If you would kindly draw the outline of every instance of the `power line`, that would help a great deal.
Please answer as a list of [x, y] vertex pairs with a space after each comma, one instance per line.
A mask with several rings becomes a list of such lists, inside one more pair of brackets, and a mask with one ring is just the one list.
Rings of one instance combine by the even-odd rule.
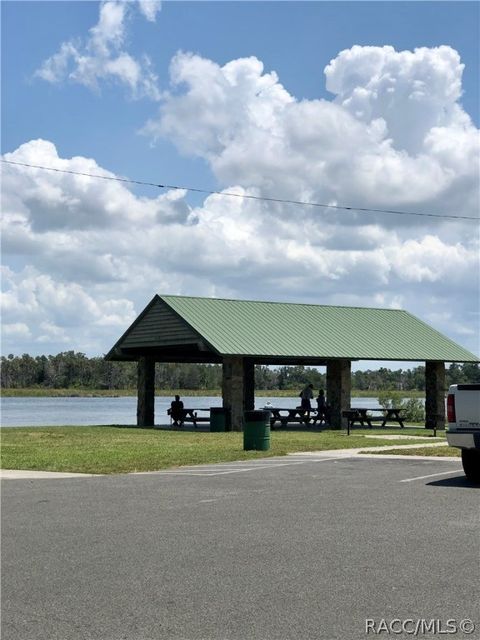
[[217, 191], [198, 188], [164, 184], [124, 178], [100, 175], [62, 169], [6, 160], [2, 159], [2, 163], [80, 176], [105, 180], [114, 181], [171, 190], [182, 190], [210, 195], [216, 195], [228, 197], [234, 197], [262, 201], [278, 203], [340, 210], [364, 213], [380, 213], [392, 215], [403, 215], [443, 219], [478, 220], [477, 217], [446, 214], [424, 213], [408, 211], [383, 209], [336, 205], [307, 201], [294, 200], [271, 197], [258, 196]]

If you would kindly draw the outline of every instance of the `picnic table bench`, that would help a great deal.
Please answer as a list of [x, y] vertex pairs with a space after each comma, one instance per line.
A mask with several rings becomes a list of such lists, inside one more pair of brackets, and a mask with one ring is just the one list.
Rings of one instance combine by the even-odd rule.
[[[198, 415], [197, 411], [210, 411], [210, 409], [202, 408], [183, 408], [181, 416], [178, 420], [181, 427], [185, 422], [189, 422], [193, 423], [194, 427], [197, 428], [197, 423], [206, 423], [210, 422], [210, 416], [204, 417]], [[171, 409], [168, 409], [167, 413], [171, 416]]]
[[[373, 423], [380, 423], [381, 428], [385, 427], [388, 422], [395, 422], [399, 424], [402, 429], [404, 426], [404, 419], [400, 414], [402, 410], [401, 408], [391, 408], [375, 407], [369, 408], [353, 407], [348, 410], [342, 411], [342, 417], [347, 418], [348, 424], [347, 428], [349, 433], [351, 428], [357, 421], [362, 427], [366, 424], [369, 428], [373, 428]], [[380, 412], [382, 416], [373, 416], [368, 412]]]
[[311, 409], [309, 418], [307, 417], [308, 411], [300, 407], [293, 408], [275, 407], [267, 407], [263, 410], [270, 411], [271, 415], [270, 421], [270, 426], [274, 428], [275, 423], [279, 421], [282, 426], [286, 426], [289, 423], [294, 423], [315, 424], [320, 417], [316, 409]]

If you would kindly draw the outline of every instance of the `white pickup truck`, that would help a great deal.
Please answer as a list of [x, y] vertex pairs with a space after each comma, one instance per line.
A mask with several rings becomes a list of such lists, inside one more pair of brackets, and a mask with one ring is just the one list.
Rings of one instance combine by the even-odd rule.
[[475, 483], [480, 483], [480, 384], [466, 384], [450, 385], [447, 400], [447, 415], [448, 425], [446, 433], [449, 446], [461, 448], [462, 462], [465, 474], [469, 480]]

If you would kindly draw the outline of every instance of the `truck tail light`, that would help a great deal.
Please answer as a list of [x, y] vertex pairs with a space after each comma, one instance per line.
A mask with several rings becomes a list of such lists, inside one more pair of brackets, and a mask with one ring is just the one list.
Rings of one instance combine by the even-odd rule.
[[454, 394], [448, 394], [447, 399], [447, 418], [449, 423], [455, 423], [456, 421], [455, 402], [455, 398]]

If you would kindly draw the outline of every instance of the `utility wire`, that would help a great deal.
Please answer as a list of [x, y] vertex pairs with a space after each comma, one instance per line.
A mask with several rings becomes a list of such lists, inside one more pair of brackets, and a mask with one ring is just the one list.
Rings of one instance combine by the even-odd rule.
[[287, 204], [293, 204], [301, 206], [307, 206], [365, 213], [380, 213], [392, 215], [404, 215], [442, 219], [478, 220], [477, 217], [446, 214], [424, 213], [408, 211], [382, 209], [326, 204], [316, 202], [285, 199], [217, 191], [197, 188], [172, 185], [115, 177], [81, 172], [6, 160], [2, 159], [2, 163], [68, 174], [100, 179], [153, 187], [162, 189], [181, 190], [211, 195], [242, 198], [254, 200]]

